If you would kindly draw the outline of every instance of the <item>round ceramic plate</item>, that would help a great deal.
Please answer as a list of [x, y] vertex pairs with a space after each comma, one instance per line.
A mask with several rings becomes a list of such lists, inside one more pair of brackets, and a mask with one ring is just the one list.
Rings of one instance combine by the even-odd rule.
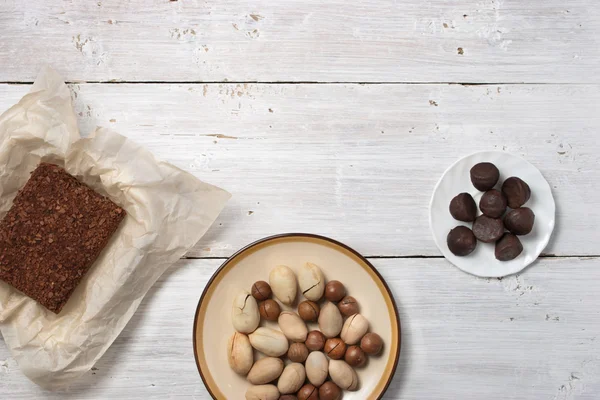
[[[463, 271], [481, 277], [500, 277], [517, 273], [536, 260], [548, 243], [555, 225], [555, 205], [550, 186], [536, 167], [519, 157], [505, 152], [480, 152], [462, 158], [446, 170], [434, 190], [430, 205], [430, 225], [436, 244], [447, 260]], [[464, 225], [470, 228], [472, 224], [455, 220], [449, 212], [449, 205], [453, 197], [462, 192], [470, 193], [478, 205], [483, 193], [474, 188], [470, 179], [470, 169], [479, 162], [490, 162], [496, 165], [500, 172], [500, 179], [495, 189], [500, 189], [502, 182], [507, 178], [513, 176], [519, 177], [529, 185], [531, 190], [531, 198], [524, 206], [531, 208], [535, 215], [534, 227], [530, 234], [520, 237], [524, 250], [515, 260], [504, 262], [498, 261], [494, 256], [495, 245], [479, 242], [474, 252], [467, 256], [459, 257], [449, 251], [446, 240], [450, 230], [459, 225]]]
[[[237, 252], [220, 267], [209, 281], [200, 299], [195, 318], [193, 338], [196, 361], [201, 377], [213, 398], [221, 400], [230, 399], [244, 399], [246, 391], [250, 385], [245, 378], [234, 373], [229, 367], [227, 359], [227, 341], [234, 332], [231, 321], [231, 305], [234, 297], [239, 290], [250, 290], [253, 282], [259, 280], [268, 281], [270, 269], [278, 265], [286, 265], [296, 271], [308, 261], [321, 267], [327, 280], [340, 280], [346, 287], [348, 294], [356, 298], [360, 306], [360, 312], [370, 321], [370, 331], [378, 333], [384, 341], [384, 349], [381, 355], [369, 358], [368, 365], [357, 370], [361, 388], [354, 392], [344, 391], [344, 400], [380, 399], [393, 378], [400, 352], [400, 321], [392, 294], [383, 279], [371, 264], [355, 251], [340, 243], [324, 237], [306, 234], [285, 234], [266, 238], [252, 244]], [[261, 320], [261, 325], [278, 329], [277, 323]], [[318, 328], [316, 324], [309, 324], [309, 330]], [[255, 350], [255, 360], [261, 356]], [[300, 293], [295, 304], [300, 300]], [[282, 306], [282, 310], [290, 308]]]

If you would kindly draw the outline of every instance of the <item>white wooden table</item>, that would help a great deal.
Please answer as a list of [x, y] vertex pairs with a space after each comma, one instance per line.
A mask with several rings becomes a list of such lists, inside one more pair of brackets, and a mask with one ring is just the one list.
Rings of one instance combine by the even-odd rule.
[[[368, 255], [393, 289], [403, 322], [403, 350], [398, 371], [385, 399], [502, 399], [595, 400], [600, 398], [600, 257], [598, 228], [600, 224], [600, 10], [594, 0], [400, 0], [287, 0], [283, 1], [181, 0], [16, 1], [0, 0], [0, 111], [9, 107], [25, 94], [43, 64], [51, 63], [70, 83], [83, 135], [99, 124], [113, 129], [143, 144], [160, 157], [232, 192], [234, 197], [207, 236], [154, 286], [131, 322], [95, 368], [65, 393], [44, 392], [26, 379], [0, 340], [0, 396], [7, 399], [122, 399], [209, 398], [196, 370], [191, 342], [193, 314], [204, 285], [219, 265], [239, 247], [269, 234], [301, 230], [331, 236]], [[429, 232], [427, 206], [434, 184], [447, 166], [464, 154], [495, 148], [522, 155], [539, 168], [552, 186], [557, 204], [557, 229], [543, 256], [522, 274], [502, 279], [479, 279], [460, 272], [440, 257]]]

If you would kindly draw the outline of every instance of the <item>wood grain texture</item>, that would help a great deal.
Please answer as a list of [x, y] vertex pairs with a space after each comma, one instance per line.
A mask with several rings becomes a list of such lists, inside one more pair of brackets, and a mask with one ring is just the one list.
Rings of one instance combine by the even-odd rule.
[[[217, 223], [188, 255], [194, 257], [226, 257], [249, 242], [278, 232], [303, 231], [331, 236], [370, 256], [440, 256], [429, 233], [427, 208], [433, 187], [445, 169], [461, 156], [480, 150], [505, 150], [522, 156], [539, 168], [552, 187], [557, 206], [557, 225], [546, 254], [571, 257], [542, 258], [520, 275], [499, 280], [472, 278], [439, 258], [371, 259], [393, 290], [401, 314], [403, 349], [399, 370], [384, 399], [503, 399], [596, 400], [600, 391], [600, 311], [598, 257], [572, 257], [598, 255], [600, 158], [599, 119], [600, 9], [594, 1], [432, 0], [299, 1], [165, 0], [28, 1], [0, 0], [0, 82], [32, 82], [43, 65], [51, 64], [69, 81], [112, 82], [108, 84], [71, 84], [82, 133], [87, 134], [97, 125], [112, 128], [149, 148], [156, 155], [234, 194]], [[152, 289], [128, 326], [94, 369], [65, 393], [46, 393], [26, 379], [0, 339], [0, 393], [11, 399], [210, 399], [196, 371], [191, 340], [193, 315], [203, 287], [222, 260], [186, 259], [174, 266]], [[0, 112], [11, 106], [30, 89], [28, 85], [0, 84]], [[189, 84], [185, 82], [342, 82], [338, 84]], [[477, 86], [430, 84], [437, 82], [495, 83]], [[112, 84], [125, 81], [158, 84]], [[350, 82], [385, 83], [361, 86]]]
[[[425, 399], [514, 399], [595, 400], [600, 392], [600, 300], [595, 282], [600, 281], [600, 270], [596, 268], [598, 259], [542, 259], [521, 275], [501, 279], [480, 279], [464, 274], [442, 259], [372, 259], [394, 292], [402, 320], [402, 353], [398, 371], [384, 399], [420, 400]], [[10, 393], [10, 399], [121, 399], [144, 398], [153, 399], [180, 398], [209, 399], [196, 369], [192, 346], [192, 324], [197, 302], [209, 277], [221, 260], [181, 260], [154, 286], [125, 330], [94, 368], [67, 392], [54, 394], [42, 391], [27, 380], [20, 372], [4, 346], [0, 346], [0, 393]]]
[[[234, 195], [216, 224], [189, 256], [228, 257], [237, 249], [264, 236], [290, 231], [312, 232], [337, 238], [369, 256], [439, 256], [428, 227], [428, 203], [435, 184], [445, 169], [463, 155], [482, 150], [504, 150], [520, 155], [538, 167], [552, 186], [557, 206], [557, 222], [554, 235], [545, 253], [563, 255], [598, 255], [598, 237], [600, 192], [593, 189], [600, 180], [599, 113], [600, 93], [598, 85], [512, 85], [474, 86], [452, 85], [185, 85], [88, 84], [71, 86], [82, 132], [89, 132], [97, 125], [107, 126], [146, 146], [159, 157], [229, 191]], [[8, 107], [30, 88], [24, 85], [0, 85], [0, 110]]]
[[595, 0], [552, 0], [528, 2], [517, 0], [428, 0], [373, 0], [349, 2], [344, 0], [237, 1], [233, 0], [159, 0], [35, 1], [22, 2], [6, 0], [0, 3], [0, 60], [2, 81], [32, 81], [43, 64], [52, 63], [70, 81], [264, 81], [425, 82], [505, 82], [598, 83], [600, 11]]

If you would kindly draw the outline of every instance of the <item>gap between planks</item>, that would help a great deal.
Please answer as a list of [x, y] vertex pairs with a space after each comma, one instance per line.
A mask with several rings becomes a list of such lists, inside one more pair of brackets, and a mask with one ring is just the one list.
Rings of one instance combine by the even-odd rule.
[[[129, 84], [137, 84], [141, 85], [146, 84], [166, 85], [185, 84], [245, 84], [268, 85], [451, 85], [474, 86], [514, 85], [553, 86], [579, 86], [600, 85], [600, 83], [577, 83], [543, 82], [456, 82], [441, 81], [423, 82], [399, 81], [382, 81], [378, 82], [362, 81], [136, 81], [114, 80], [106, 81], [65, 81], [66, 84], [106, 84], [110, 85]], [[0, 84], [13, 85], [32, 85], [34, 81], [0, 81]]]
[[[445, 256], [437, 256], [415, 255], [408, 255], [404, 256], [364, 256], [364, 258], [369, 259], [443, 259]], [[544, 259], [580, 259], [584, 260], [595, 259], [600, 258], [600, 255], [564, 255], [544, 254], [537, 257]], [[226, 260], [232, 257], [212, 257], [208, 256], [204, 257], [184, 256], [180, 259], [191, 260]]]

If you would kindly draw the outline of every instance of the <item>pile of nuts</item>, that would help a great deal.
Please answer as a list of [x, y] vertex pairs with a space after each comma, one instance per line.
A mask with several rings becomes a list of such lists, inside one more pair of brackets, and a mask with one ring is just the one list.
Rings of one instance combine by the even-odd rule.
[[[270, 272], [269, 282], [257, 281], [252, 285], [251, 292], [241, 291], [234, 299], [232, 309], [232, 322], [236, 331], [228, 341], [228, 362], [233, 371], [244, 376], [253, 385], [246, 391], [246, 400], [338, 400], [342, 398], [342, 390], [356, 391], [359, 386], [358, 377], [353, 367], [360, 368], [366, 364], [368, 355], [377, 356], [383, 348], [383, 341], [377, 333], [368, 333], [369, 323], [359, 312], [358, 302], [351, 296], [347, 296], [345, 287], [341, 282], [333, 280], [325, 284], [325, 278], [318, 265], [307, 263], [299, 271], [298, 276], [287, 266], [277, 266]], [[305, 299], [298, 306], [298, 313], [282, 310], [279, 304], [272, 296], [287, 306], [292, 306], [296, 298], [298, 285]], [[261, 317], [266, 320], [278, 322], [280, 330], [259, 326]], [[306, 325], [311, 322], [317, 322], [320, 329], [309, 331]], [[254, 362], [254, 349], [267, 356]], [[286, 365], [283, 360], [286, 355], [291, 362]], [[318, 303], [324, 296], [326, 300], [322, 306]]]

